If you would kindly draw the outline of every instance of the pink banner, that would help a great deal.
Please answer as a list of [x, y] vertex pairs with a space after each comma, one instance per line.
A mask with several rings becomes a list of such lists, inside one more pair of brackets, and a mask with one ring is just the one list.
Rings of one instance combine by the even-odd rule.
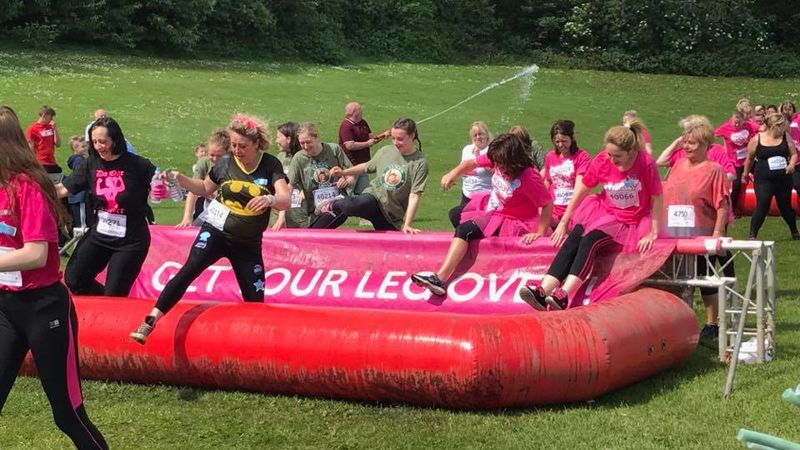
[[[518, 288], [530, 282], [541, 280], [557, 251], [546, 238], [526, 246], [514, 238], [490, 238], [473, 243], [448, 288], [447, 296], [437, 297], [410, 282], [409, 277], [414, 272], [436, 270], [444, 258], [452, 237], [452, 233], [428, 232], [413, 236], [395, 232], [291, 229], [278, 232], [265, 232], [263, 240], [266, 302], [276, 303], [470, 313], [510, 313], [532, 311], [517, 295]], [[605, 255], [597, 259], [593, 275], [570, 303], [576, 305], [602, 300], [633, 289], [659, 268], [674, 249], [674, 241], [662, 241], [644, 258], [637, 254]], [[179, 230], [165, 226], [152, 226], [152, 248], [129, 296], [155, 299], [186, 260], [197, 233], [197, 228]], [[184, 299], [218, 301], [241, 301], [240, 292], [228, 259], [221, 259], [201, 274], [185, 294]]]

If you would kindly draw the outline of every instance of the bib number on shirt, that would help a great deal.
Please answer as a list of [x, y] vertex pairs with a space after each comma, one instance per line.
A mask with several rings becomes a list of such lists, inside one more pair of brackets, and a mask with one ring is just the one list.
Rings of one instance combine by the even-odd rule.
[[300, 193], [301, 191], [298, 189], [292, 189], [291, 196], [291, 201], [290, 208], [298, 208], [301, 206]]
[[126, 233], [127, 218], [125, 215], [109, 213], [105, 211], [98, 211], [97, 233], [112, 237], [124, 238]]
[[[9, 272], [0, 272], [0, 285], [4, 285], [16, 287], [22, 287], [22, 276], [20, 271], [13, 271]], [[0, 247], [0, 255], [16, 249], [8, 247]]]
[[682, 228], [686, 227], [693, 228], [695, 227], [695, 215], [694, 206], [690, 205], [669, 205], [668, 210], [668, 227], [678, 227]]
[[747, 156], [748, 151], [747, 147], [743, 147], [741, 148], [737, 148], [736, 150], [736, 154], [737, 160], [742, 160], [746, 158]]
[[786, 168], [788, 163], [785, 157], [781, 156], [774, 156], [769, 158], [768, 158], [767, 162], [770, 170], [782, 170]]
[[226, 220], [231, 211], [231, 210], [216, 199], [209, 204], [208, 208], [204, 210], [204, 214], [206, 214], [204, 221], [218, 230], [223, 231]]
[[335, 187], [329, 187], [325, 188], [318, 189], [313, 191], [315, 205], [318, 205], [325, 201], [333, 198], [339, 195], [339, 190]]
[[573, 189], [566, 188], [554, 189], [554, 205], [568, 205], [573, 195]]

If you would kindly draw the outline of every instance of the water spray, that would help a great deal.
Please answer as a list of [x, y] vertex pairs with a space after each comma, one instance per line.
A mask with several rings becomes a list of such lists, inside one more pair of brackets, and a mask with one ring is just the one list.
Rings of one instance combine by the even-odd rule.
[[523, 87], [522, 97], [523, 101], [526, 101], [529, 95], [534, 74], [538, 73], [539, 67], [535, 64], [527, 67], [508, 78], [497, 82], [491, 83], [480, 91], [472, 95], [452, 106], [431, 116], [418, 121], [417, 124], [421, 124], [448, 112], [489, 91], [493, 89], [522, 77], [528, 77], [527, 81]]

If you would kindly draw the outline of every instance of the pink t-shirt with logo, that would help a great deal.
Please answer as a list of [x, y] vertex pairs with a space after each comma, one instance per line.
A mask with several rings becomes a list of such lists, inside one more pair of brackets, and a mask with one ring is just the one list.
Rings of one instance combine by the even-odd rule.
[[577, 176], [583, 176], [589, 166], [591, 159], [588, 153], [584, 149], [579, 149], [574, 155], [566, 156], [561, 155], [557, 150], [554, 149], [546, 155], [544, 165], [544, 179], [549, 185], [549, 192], [554, 201], [553, 214], [553, 220], [558, 221], [563, 215], [574, 191]]
[[0, 290], [17, 291], [45, 287], [60, 281], [60, 259], [58, 253], [58, 238], [56, 221], [46, 197], [39, 186], [26, 175], [16, 174], [8, 184], [14, 185], [15, 199], [12, 211], [7, 189], [0, 189], [0, 253], [22, 248], [26, 242], [48, 242], [47, 260], [44, 268], [0, 273]]
[[[540, 175], [534, 167], [527, 167], [517, 178], [510, 180], [498, 170], [494, 171], [492, 178], [492, 190], [485, 207], [485, 212], [525, 221], [539, 217], [539, 209], [547, 204], [552, 200], [545, 187]], [[476, 163], [481, 167], [494, 168], [487, 154], [476, 157]]]
[[612, 162], [607, 152], [602, 151], [591, 162], [582, 180], [583, 184], [591, 189], [598, 185], [602, 185], [602, 191], [597, 194], [603, 209], [615, 217], [622, 224], [638, 225], [642, 217], [649, 216], [652, 208], [651, 198], [662, 194], [662, 187], [657, 167], [652, 157], [644, 151], [639, 151], [632, 167], [626, 171], [620, 171]]
[[732, 120], [728, 120], [715, 131], [715, 136], [723, 138], [725, 143], [725, 147], [728, 157], [733, 163], [735, 167], [743, 167], [747, 154], [747, 147], [751, 138], [757, 134], [757, 129], [754, 130], [752, 125], [746, 122], [737, 128], [733, 125]]

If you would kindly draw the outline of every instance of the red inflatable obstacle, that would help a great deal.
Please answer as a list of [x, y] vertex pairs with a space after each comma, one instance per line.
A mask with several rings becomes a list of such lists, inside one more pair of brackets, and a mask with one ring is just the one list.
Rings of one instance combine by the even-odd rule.
[[391, 402], [451, 408], [494, 408], [571, 402], [593, 398], [684, 362], [696, 348], [698, 323], [692, 310], [679, 299], [661, 290], [644, 289], [614, 299], [567, 311], [497, 315], [448, 314], [349, 308], [249, 304], [182, 302], [161, 321], [145, 347], [131, 342], [126, 335], [140, 323], [143, 313], [153, 306], [151, 301], [98, 298], [76, 298], [76, 308], [79, 314], [82, 374], [85, 378], [146, 383], [158, 383]]
[[[752, 183], [749, 183], [744, 190], [743, 188], [744, 195], [740, 196], [739, 203], [739, 208], [742, 214], [746, 216], [751, 216], [755, 210], [756, 206], [756, 201], [755, 192]], [[800, 203], [798, 199], [796, 191], [792, 190], [791, 197], [791, 204], [794, 211], [798, 214], [800, 214]], [[770, 216], [780, 216], [780, 212], [773, 197], [770, 208], [769, 213]]]
[[228, 260], [221, 260], [200, 276], [181, 303], [161, 320], [144, 347], [127, 337], [151, 309], [155, 298], [192, 248], [196, 231], [152, 226], [153, 245], [133, 291], [143, 300], [89, 297], [75, 298], [80, 330], [81, 370], [86, 378], [284, 393], [457, 408], [496, 408], [587, 400], [682, 363], [694, 350], [698, 337], [697, 320], [692, 310], [672, 294], [652, 289], [636, 290], [640, 283], [658, 269], [680, 244], [685, 252], [707, 251], [705, 240], [659, 241], [645, 258], [635, 254], [598, 256], [592, 277], [570, 302], [580, 306], [563, 311], [538, 313], [517, 297], [518, 287], [542, 277], [556, 251], [547, 238], [526, 246], [515, 238], [488, 238], [473, 245], [444, 297], [434, 297], [408, 280], [410, 273], [437, 268], [453, 236], [448, 233], [426, 233], [416, 236], [377, 232], [293, 230], [264, 234], [266, 304], [242, 304]]

